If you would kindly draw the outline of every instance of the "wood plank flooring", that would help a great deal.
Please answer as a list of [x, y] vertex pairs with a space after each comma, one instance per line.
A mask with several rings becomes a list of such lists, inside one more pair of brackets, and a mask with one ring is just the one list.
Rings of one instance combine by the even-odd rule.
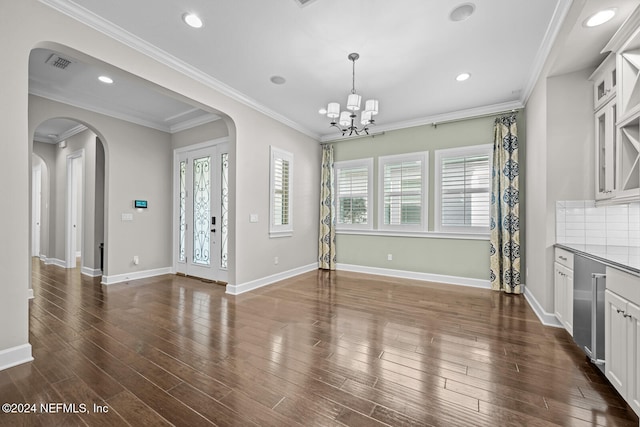
[[[34, 258], [33, 267], [34, 300], [30, 302], [30, 335], [35, 361], [0, 372], [0, 402], [37, 404], [37, 414], [0, 414], [1, 426], [167, 426], [387, 426], [549, 426], [638, 426], [638, 418], [573, 343], [566, 331], [542, 326], [523, 298], [485, 290], [342, 272], [311, 272], [238, 297], [224, 295], [224, 287], [194, 279], [170, 275], [104, 287], [97, 280], [80, 276], [79, 271], [46, 266]], [[58, 406], [58, 413], [42, 413], [40, 404], [76, 404], [76, 411]], [[95, 413], [94, 404], [107, 410]]]

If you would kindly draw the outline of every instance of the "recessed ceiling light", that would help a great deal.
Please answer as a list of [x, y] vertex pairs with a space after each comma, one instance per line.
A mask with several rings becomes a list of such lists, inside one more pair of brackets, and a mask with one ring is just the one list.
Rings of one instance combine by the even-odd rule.
[[474, 13], [475, 9], [475, 4], [471, 3], [463, 3], [454, 8], [450, 13], [449, 17], [451, 21], [457, 22], [462, 21], [467, 19]]
[[200, 28], [203, 26], [203, 22], [196, 14], [190, 13], [184, 13], [182, 17], [184, 22], [188, 25], [193, 28]]
[[594, 14], [584, 21], [583, 25], [587, 27], [593, 27], [598, 26], [607, 22], [615, 16], [616, 12], [615, 7], [610, 9], [602, 10]]
[[456, 80], [460, 82], [464, 81], [470, 78], [470, 73], [465, 73], [467, 72], [459, 74], [456, 78]]
[[284, 77], [275, 75], [270, 78], [270, 80], [271, 82], [277, 85], [281, 85], [285, 83], [286, 81], [286, 79]]
[[100, 81], [106, 84], [111, 84], [113, 83], [113, 79], [110, 78], [110, 77], [102, 75], [98, 77], [99, 81]]
[[323, 115], [327, 114], [327, 109], [325, 108], [320, 108], [318, 111], [319, 114]]

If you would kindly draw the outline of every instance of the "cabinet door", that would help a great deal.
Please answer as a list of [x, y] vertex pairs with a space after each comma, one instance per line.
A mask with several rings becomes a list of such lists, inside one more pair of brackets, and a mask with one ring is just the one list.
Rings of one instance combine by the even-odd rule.
[[606, 362], [605, 369], [606, 376], [613, 385], [623, 397], [626, 397], [628, 379], [627, 372], [627, 367], [629, 348], [627, 329], [627, 320], [624, 316], [626, 308], [627, 302], [616, 294], [606, 289], [605, 294], [605, 358]]
[[598, 200], [607, 199], [613, 197], [616, 189], [616, 173], [615, 169], [616, 149], [615, 139], [616, 135], [615, 122], [616, 124], [617, 106], [615, 99], [608, 103], [600, 110], [595, 115], [596, 168], [596, 191], [595, 198]]
[[616, 81], [617, 77], [616, 72], [616, 66], [615, 57], [612, 53], [596, 71], [593, 76], [594, 82], [594, 108], [597, 109], [601, 107], [606, 101], [615, 95], [616, 89]]
[[564, 316], [563, 314], [565, 328], [573, 337], [573, 292], [574, 288], [573, 279], [573, 271], [565, 268], [564, 285], [565, 288], [564, 291], [565, 298], [564, 303]]
[[562, 266], [556, 262], [554, 265], [554, 313], [556, 317], [560, 324], [564, 326], [564, 314], [565, 310], [564, 310], [566, 294], [565, 287], [565, 275], [563, 266]]
[[640, 307], [628, 302], [626, 313], [631, 322], [629, 326], [630, 330], [630, 344], [628, 354], [628, 364], [629, 380], [627, 402], [640, 417]]

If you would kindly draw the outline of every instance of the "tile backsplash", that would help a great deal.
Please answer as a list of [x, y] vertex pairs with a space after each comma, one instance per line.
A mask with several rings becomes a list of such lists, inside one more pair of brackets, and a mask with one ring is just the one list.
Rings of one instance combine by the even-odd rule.
[[622, 205], [614, 205], [595, 207], [595, 201], [557, 201], [556, 206], [556, 242], [562, 244], [606, 245], [611, 246], [623, 246], [640, 247], [640, 203], [634, 203]]

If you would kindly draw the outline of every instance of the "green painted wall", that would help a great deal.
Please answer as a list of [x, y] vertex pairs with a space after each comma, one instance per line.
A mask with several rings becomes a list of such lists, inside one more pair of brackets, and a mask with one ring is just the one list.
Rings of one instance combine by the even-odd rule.
[[[337, 234], [337, 263], [463, 277], [483, 280], [488, 279], [489, 265], [489, 240], [451, 239], [428, 237], [404, 237], [373, 235]], [[492, 144], [494, 117], [485, 117], [441, 124], [436, 126], [427, 125], [387, 132], [381, 135], [334, 142], [334, 161], [340, 161], [374, 157], [374, 200], [373, 209], [374, 231], [377, 227], [378, 156], [425, 151], [429, 151], [429, 232], [434, 230], [434, 168], [435, 150], [440, 149], [485, 144]], [[524, 166], [524, 113], [518, 115], [518, 131], [520, 146], [520, 164]], [[521, 204], [524, 200], [524, 182], [521, 175]], [[393, 261], [387, 261], [387, 254], [393, 254]], [[524, 248], [524, 236], [522, 236], [520, 248]], [[522, 203], [520, 211], [524, 214], [524, 207]], [[524, 218], [519, 222], [524, 226]]]

